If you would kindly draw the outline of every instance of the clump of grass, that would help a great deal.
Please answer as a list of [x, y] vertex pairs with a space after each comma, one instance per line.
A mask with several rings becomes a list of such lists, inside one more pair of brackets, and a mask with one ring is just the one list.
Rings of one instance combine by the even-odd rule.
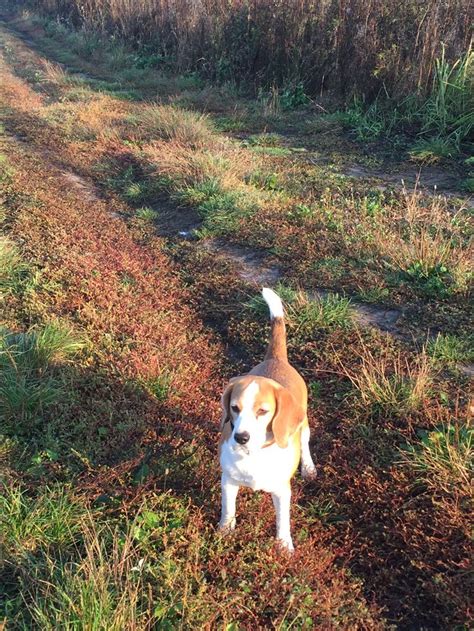
[[382, 286], [373, 286], [368, 288], [361, 288], [358, 292], [358, 296], [361, 301], [369, 303], [379, 303], [383, 302], [388, 298], [390, 294], [390, 290], [386, 287]]
[[158, 215], [157, 211], [149, 207], [142, 207], [136, 210], [135, 216], [142, 221], [148, 223], [152, 223], [157, 219]]
[[214, 177], [193, 186], [189, 186], [177, 192], [174, 197], [186, 205], [195, 206], [204, 221], [205, 227], [213, 234], [227, 233], [236, 228], [240, 219], [255, 210], [255, 206], [250, 195], [247, 196], [240, 190], [231, 191], [223, 189], [220, 181]]
[[251, 146], [270, 147], [277, 147], [281, 145], [281, 138], [278, 134], [270, 133], [264, 133], [252, 135], [248, 137], [246, 142]]
[[143, 384], [147, 391], [159, 401], [165, 401], [169, 395], [171, 391], [172, 387], [172, 374], [167, 371], [163, 371], [162, 373], [155, 376], [144, 381]]
[[81, 528], [86, 511], [82, 503], [76, 498], [63, 486], [45, 487], [37, 497], [32, 497], [27, 494], [25, 489], [17, 485], [5, 485], [0, 492], [0, 518], [2, 537], [2, 543], [9, 559], [21, 558], [36, 551], [42, 547], [62, 545], [73, 542]]
[[419, 410], [428, 396], [431, 382], [430, 367], [428, 359], [424, 353], [419, 356], [415, 362], [410, 363], [399, 354], [393, 359], [384, 356], [378, 357], [371, 353], [366, 347], [360, 356], [360, 365], [353, 370], [342, 366], [343, 371], [350, 380], [361, 402], [372, 415], [388, 414], [398, 416]]
[[32, 329], [25, 333], [12, 333], [4, 329], [0, 330], [0, 420], [12, 425], [12, 431], [28, 431], [45, 409], [55, 403], [66, 394], [60, 377], [55, 370], [55, 365], [70, 359], [84, 346], [84, 342], [77, 337], [70, 329], [54, 324], [49, 324], [41, 328]]
[[459, 364], [474, 362], [473, 340], [464, 338], [449, 334], [443, 334], [439, 333], [435, 339], [428, 342], [426, 349], [428, 354], [436, 364], [453, 367]]
[[205, 115], [172, 106], [160, 105], [153, 105], [145, 109], [140, 116], [140, 133], [144, 132], [151, 140], [155, 136], [166, 140], [173, 141], [192, 148], [202, 148], [214, 144], [217, 138], [209, 118]]
[[2, 294], [17, 293], [20, 291], [26, 276], [28, 275], [29, 268], [23, 261], [17, 246], [8, 238], [0, 236], [0, 298]]
[[445, 158], [449, 158], [453, 156], [457, 153], [457, 150], [450, 140], [443, 138], [435, 138], [425, 139], [421, 138], [415, 143], [409, 151], [409, 155], [412, 161], [424, 164], [434, 164]]
[[403, 456], [403, 461], [413, 468], [433, 490], [442, 490], [449, 493], [456, 489], [467, 493], [471, 485], [472, 470], [474, 463], [474, 429], [468, 424], [453, 423], [449, 421], [432, 430], [424, 430], [420, 432], [420, 442], [408, 445], [402, 452]]
[[108, 629], [115, 631], [126, 629], [149, 628], [153, 621], [153, 604], [145, 589], [143, 579], [144, 559], [129, 531], [122, 537], [119, 532], [99, 526], [92, 521], [82, 529], [84, 552], [82, 557], [66, 564], [61, 564], [55, 569], [51, 562], [41, 581], [37, 580], [27, 594], [26, 599], [29, 614], [35, 624], [44, 629], [73, 628]]
[[[352, 312], [349, 299], [331, 293], [327, 295], [310, 297], [307, 293], [300, 290], [296, 290], [279, 283], [275, 288], [276, 293], [280, 296], [285, 306], [285, 313], [289, 326], [293, 327], [299, 336], [310, 336], [315, 329], [330, 329], [336, 327], [349, 327], [352, 320]], [[261, 296], [255, 296], [245, 305], [264, 319], [268, 316], [268, 306]]]
[[431, 94], [423, 106], [421, 112], [422, 124], [422, 132], [427, 133], [453, 145], [459, 152], [461, 142], [470, 136], [474, 127], [474, 114], [472, 90], [472, 82], [474, 58], [474, 52], [471, 47], [457, 60], [450, 62], [446, 59], [445, 48], [443, 43], [441, 54], [435, 61], [435, 69]]

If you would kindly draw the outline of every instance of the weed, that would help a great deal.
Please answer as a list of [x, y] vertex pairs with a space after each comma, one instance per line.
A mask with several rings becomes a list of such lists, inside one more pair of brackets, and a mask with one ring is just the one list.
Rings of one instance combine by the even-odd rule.
[[291, 155], [292, 151], [290, 149], [283, 147], [279, 147], [265, 146], [255, 145], [250, 147], [253, 152], [259, 154], [263, 154], [275, 157], [283, 157]]
[[390, 291], [387, 287], [381, 286], [375, 286], [367, 288], [362, 288], [356, 293], [361, 301], [369, 303], [383, 303], [390, 295]]
[[1, 487], [0, 496], [0, 519], [4, 549], [8, 558], [20, 558], [33, 553], [42, 547], [62, 545], [74, 541], [79, 532], [87, 511], [78, 499], [73, 497], [70, 491], [62, 485], [49, 488], [44, 488], [36, 498], [30, 497], [24, 488], [17, 485]]
[[172, 376], [169, 372], [165, 371], [164, 372], [152, 378], [147, 379], [144, 383], [146, 390], [155, 397], [158, 401], [165, 401], [168, 397], [170, 393], [172, 385]]
[[439, 138], [419, 139], [408, 152], [412, 161], [427, 164], [434, 164], [445, 158], [449, 158], [455, 155], [457, 151], [456, 148], [449, 139], [438, 137]]
[[463, 338], [453, 335], [439, 333], [435, 339], [428, 342], [426, 350], [428, 355], [433, 359], [436, 364], [453, 367], [459, 364], [474, 362], [474, 352], [472, 342], [469, 338]]
[[261, 134], [252, 135], [247, 138], [246, 142], [249, 146], [270, 147], [278, 147], [281, 143], [281, 138], [278, 134], [272, 133], [263, 133]]
[[422, 121], [422, 132], [428, 134], [436, 134], [438, 138], [442, 138], [453, 143], [458, 151], [463, 140], [468, 138], [474, 128], [474, 115], [472, 95], [472, 76], [474, 60], [474, 52], [470, 47], [463, 56], [451, 63], [446, 58], [445, 47], [443, 43], [440, 57], [436, 59], [432, 90], [430, 96], [423, 106], [421, 115]]
[[297, 225], [302, 225], [305, 221], [313, 216], [315, 212], [314, 208], [308, 205], [300, 203], [291, 208], [287, 213], [288, 218]]
[[472, 277], [471, 266], [471, 243], [463, 236], [463, 229], [456, 219], [449, 218], [446, 212], [435, 199], [427, 209], [420, 206], [420, 195], [416, 191], [411, 195], [405, 194], [403, 210], [404, 216], [402, 221], [398, 220], [398, 230], [388, 238], [379, 240], [379, 244], [383, 246], [386, 266], [397, 274], [399, 281], [406, 283], [421, 293], [432, 298], [443, 298], [453, 293], [462, 293], [467, 291]]
[[420, 431], [420, 443], [407, 445], [402, 451], [403, 461], [414, 469], [428, 485], [436, 490], [441, 489], [448, 493], [457, 488], [463, 492], [467, 492], [471, 483], [471, 476], [474, 457], [474, 430], [467, 424], [448, 422], [432, 430], [426, 430]]
[[290, 85], [283, 88], [280, 93], [280, 105], [283, 110], [292, 110], [307, 105], [311, 100], [305, 92], [303, 84], [301, 82], [294, 85]]
[[205, 223], [204, 227], [214, 234], [230, 232], [236, 228], [240, 219], [254, 210], [254, 206], [251, 200], [239, 191], [227, 191], [223, 189], [220, 181], [213, 177], [191, 187], [184, 188], [175, 194], [176, 199], [188, 205], [195, 206], [203, 218]]
[[150, 207], [141, 207], [135, 211], [135, 216], [142, 221], [148, 223], [152, 223], [156, 220], [158, 216], [158, 212]]
[[255, 171], [251, 173], [247, 179], [248, 183], [258, 188], [265, 190], [272, 191], [281, 190], [281, 186], [278, 174], [274, 172], [270, 173], [259, 171]]

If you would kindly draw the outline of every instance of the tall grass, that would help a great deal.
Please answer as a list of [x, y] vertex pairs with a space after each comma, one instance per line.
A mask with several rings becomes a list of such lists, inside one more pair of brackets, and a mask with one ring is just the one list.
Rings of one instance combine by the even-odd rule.
[[48, 13], [98, 32], [112, 34], [141, 46], [146, 45], [154, 62], [165, 60], [180, 72], [198, 71], [213, 80], [242, 82], [258, 87], [280, 86], [278, 92], [283, 99], [302, 93], [318, 94], [326, 87], [335, 88], [345, 96], [358, 92], [372, 97], [384, 87], [396, 97], [419, 91], [428, 92], [442, 41], [445, 46], [445, 61], [450, 62], [460, 57], [469, 45], [471, 20], [469, 0], [422, 0], [380, 1], [372, 4], [361, 0], [298, 0], [276, 3], [272, 0], [243, 1], [207, 0], [198, 3], [184, 0], [169, 3], [162, 0], [66, 0], [34, 0], [34, 6]]
[[474, 52], [470, 46], [466, 53], [451, 63], [446, 57], [445, 47], [443, 44], [441, 54], [435, 61], [435, 68], [431, 93], [421, 110], [422, 125], [422, 133], [450, 139], [457, 148], [463, 140], [470, 137], [474, 128]]

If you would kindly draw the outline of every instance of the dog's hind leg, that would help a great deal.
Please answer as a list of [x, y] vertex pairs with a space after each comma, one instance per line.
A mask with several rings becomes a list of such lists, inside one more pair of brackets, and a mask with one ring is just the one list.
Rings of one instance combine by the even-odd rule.
[[310, 431], [307, 419], [306, 419], [301, 430], [301, 474], [304, 479], [314, 479], [316, 476], [316, 468], [310, 453], [309, 447]]

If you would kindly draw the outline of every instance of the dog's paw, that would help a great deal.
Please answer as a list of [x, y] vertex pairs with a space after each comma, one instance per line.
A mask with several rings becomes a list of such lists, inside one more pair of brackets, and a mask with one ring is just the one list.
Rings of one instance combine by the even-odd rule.
[[291, 537], [288, 538], [279, 538], [278, 537], [277, 542], [282, 551], [284, 551], [291, 554], [294, 552], [294, 546]]
[[317, 476], [317, 472], [316, 468], [313, 463], [312, 465], [302, 465], [301, 470], [301, 474], [304, 480], [314, 480]]
[[231, 519], [224, 521], [221, 520], [218, 525], [218, 530], [221, 534], [225, 534], [229, 533], [235, 529], [236, 525], [236, 521], [235, 517]]

